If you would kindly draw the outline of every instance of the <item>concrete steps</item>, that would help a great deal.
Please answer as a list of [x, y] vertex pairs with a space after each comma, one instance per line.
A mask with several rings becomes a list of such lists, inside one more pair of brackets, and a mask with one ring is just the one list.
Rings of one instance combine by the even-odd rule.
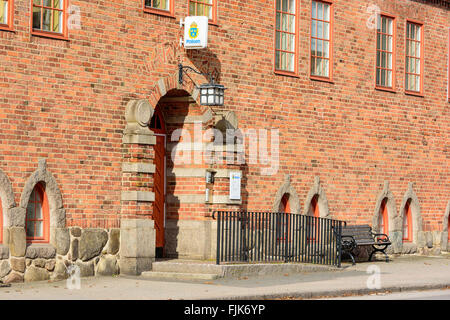
[[288, 274], [296, 274], [308, 272], [340, 271], [342, 270], [335, 267], [319, 265], [298, 263], [267, 263], [217, 265], [210, 261], [171, 260], [165, 261], [157, 261], [152, 264], [152, 270], [141, 273], [144, 278], [160, 279], [189, 280], [202, 280], [207, 281], [222, 278], [237, 278], [245, 276], [256, 276]]
[[174, 261], [161, 261], [152, 263], [152, 271], [144, 272], [140, 275], [146, 278], [157, 279], [191, 280], [214, 280], [223, 277], [223, 272], [221, 267], [207, 262]]

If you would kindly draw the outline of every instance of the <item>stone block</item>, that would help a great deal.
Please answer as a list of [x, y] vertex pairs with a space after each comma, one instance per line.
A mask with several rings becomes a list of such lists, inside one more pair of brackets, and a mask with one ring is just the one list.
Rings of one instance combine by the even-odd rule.
[[45, 266], [46, 260], [41, 258], [36, 258], [33, 262], [33, 264], [35, 267], [44, 268]]
[[50, 259], [55, 257], [56, 255], [56, 250], [52, 245], [46, 244], [32, 244], [26, 248], [26, 258], [33, 259], [39, 258], [46, 259]]
[[441, 240], [442, 232], [440, 231], [433, 231], [432, 234], [433, 242], [433, 246], [440, 246], [441, 244]]
[[55, 230], [54, 228], [53, 246], [55, 246], [57, 254], [61, 255], [65, 255], [68, 253], [70, 245], [70, 234], [69, 229], [65, 228], [56, 228]]
[[0, 278], [2, 278], [6, 276], [10, 273], [11, 269], [10, 262], [7, 260], [1, 260], [0, 263]]
[[107, 246], [107, 253], [113, 255], [117, 254], [119, 252], [120, 244], [120, 229], [111, 229], [109, 233], [109, 238]]
[[76, 261], [78, 259], [79, 247], [79, 241], [78, 239], [74, 239], [72, 242], [72, 245], [71, 245], [69, 254], [70, 258], [72, 261]]
[[49, 259], [51, 260], [47, 260], [44, 267], [45, 267], [45, 269], [49, 271], [53, 271], [55, 267], [56, 263], [56, 260], [54, 259]]
[[94, 261], [90, 261], [85, 263], [80, 261], [79, 261], [75, 264], [79, 267], [80, 271], [80, 276], [83, 277], [87, 277], [94, 276], [95, 273], [94, 268]]
[[116, 257], [112, 255], [106, 255], [101, 257], [97, 265], [96, 275], [100, 275], [105, 276], [115, 275], [119, 274], [119, 265], [118, 265]]
[[3, 259], [8, 259], [9, 257], [9, 247], [5, 245], [0, 244], [0, 260]]
[[120, 271], [121, 274], [135, 275], [139, 275], [143, 272], [146, 271], [150, 271], [152, 267], [152, 263], [154, 262], [154, 258], [137, 258], [121, 257], [119, 261]]
[[428, 248], [432, 248], [433, 246], [433, 237], [431, 232], [429, 231], [427, 232], [425, 232], [426, 245]]
[[417, 234], [417, 239], [416, 243], [418, 248], [422, 248], [427, 246], [426, 235], [425, 237], [425, 232], [421, 231], [420, 230]]
[[80, 237], [81, 235], [81, 230], [83, 230], [79, 227], [73, 227], [70, 229], [71, 231], [72, 236], [76, 237]]
[[10, 262], [12, 270], [20, 272], [25, 272], [26, 265], [26, 261], [24, 257], [20, 258], [16, 258], [12, 257], [10, 258]]
[[10, 236], [9, 247], [11, 255], [12, 256], [18, 257], [22, 257], [25, 255], [26, 249], [26, 236], [25, 229], [20, 227], [11, 227], [9, 231], [9, 238]]
[[5, 283], [19, 283], [24, 281], [24, 278], [22, 274], [13, 271], [2, 281]]
[[38, 281], [42, 281], [49, 280], [50, 278], [50, 274], [46, 269], [33, 266], [28, 267], [25, 272], [24, 277], [25, 282]]
[[141, 258], [155, 258], [155, 236], [154, 221], [147, 219], [127, 219], [121, 221], [120, 238], [120, 257]]
[[61, 260], [57, 260], [55, 264], [55, 266], [50, 278], [50, 279], [54, 281], [63, 280], [68, 278], [67, 268], [65, 263]]
[[79, 258], [85, 261], [89, 260], [100, 254], [108, 239], [108, 235], [106, 231], [101, 229], [83, 229], [81, 235], [79, 243]]

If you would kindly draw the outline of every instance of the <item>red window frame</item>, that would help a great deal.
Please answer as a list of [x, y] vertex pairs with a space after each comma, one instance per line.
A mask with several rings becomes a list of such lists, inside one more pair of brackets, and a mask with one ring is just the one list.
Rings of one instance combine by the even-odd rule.
[[448, 67], [448, 75], [447, 83], [448, 81], [447, 98], [448, 102], [450, 102], [450, 26], [448, 29]]
[[[296, 8], [295, 9], [295, 13], [285, 12], [277, 9], [277, 0], [275, 0], [274, 3], [274, 47], [274, 72], [275, 74], [291, 76], [298, 76], [298, 58], [299, 52], [298, 54], [299, 38], [299, 0], [294, 0]], [[281, 69], [277, 69], [276, 62], [276, 57], [277, 51], [282, 52], [287, 52], [294, 55], [294, 71], [290, 71]], [[277, 13], [290, 15], [294, 15], [295, 30], [295, 34], [293, 33], [280, 30], [277, 30]], [[294, 51], [287, 51], [280, 49], [276, 49], [276, 44], [277, 32], [290, 34], [294, 34]], [[282, 37], [280, 35], [280, 42], [282, 41]]]
[[[309, 68], [309, 75], [311, 79], [316, 80], [321, 80], [331, 82], [333, 81], [333, 37], [334, 15], [334, 6], [332, 1], [328, 0], [329, 1], [323, 0], [312, 0], [311, 3], [310, 18], [311, 22], [310, 27], [310, 33]], [[328, 76], [313, 75], [311, 71], [312, 67], [312, 61], [313, 57], [317, 57], [312, 55], [312, 42], [313, 38], [317, 40], [329, 42], [329, 58], [319, 57], [319, 58], [328, 60]], [[330, 19], [329, 21], [317, 19], [312, 17], [312, 4], [313, 2], [325, 4], [328, 4], [330, 7], [329, 11]], [[323, 38], [313, 37], [312, 32], [312, 20], [329, 23], [329, 40]], [[317, 41], [316, 43], [316, 49], [317, 47]]]
[[379, 216], [379, 232], [388, 235], [389, 225], [388, 217], [387, 202], [387, 198], [384, 198], [380, 207]]
[[[174, 4], [175, 0], [166, 0], [169, 1], [169, 10], [160, 9], [146, 6], [145, 1], [146, 3], [146, 0], [142, 0], [143, 7], [143, 11], [149, 13], [171, 17], [175, 18], [174, 13]], [[151, 0], [152, 2], [155, 0]]]
[[13, 31], [13, 20], [14, 4], [14, 0], [6, 0], [8, 3], [7, 20], [7, 24], [1, 24], [0, 22], [0, 30], [7, 31]]
[[[407, 94], [419, 96], [423, 96], [424, 72], [424, 23], [412, 20], [407, 20], [405, 28], [405, 93]], [[409, 57], [418, 59], [414, 56], [409, 56], [407, 50], [407, 42], [409, 41], [420, 42], [420, 74], [408, 72], [407, 67], [407, 61]], [[415, 91], [407, 89], [407, 83], [406, 78], [408, 74], [414, 75], [415, 76], [420, 75], [420, 80], [419, 84], [420, 86], [420, 91]], [[413, 24], [420, 27], [420, 41], [415, 40], [408, 38], [407, 34], [408, 24]]]
[[[280, 214], [276, 219], [277, 223], [277, 230], [279, 230], [279, 232], [277, 236], [277, 241], [283, 241], [287, 240], [289, 242], [291, 237], [290, 235], [291, 213], [289, 198], [289, 194], [284, 194], [281, 200], [280, 207], [280, 213], [284, 213], [286, 217], [282, 218]], [[287, 225], [287, 229], [288, 231], [286, 234], [284, 231], [284, 226]], [[284, 220], [283, 222], [280, 220]]]
[[[382, 90], [396, 92], [396, 49], [397, 27], [397, 23], [396, 16], [391, 15], [384, 13], [379, 15], [380, 21], [382, 17], [392, 19], [392, 23], [393, 27], [392, 31], [392, 35], [382, 32], [381, 26], [378, 25], [378, 19], [377, 17], [376, 39], [375, 48], [376, 52], [375, 59], [375, 78], [374, 76], [375, 84], [375, 88]], [[392, 72], [392, 86], [383, 86], [377, 83], [377, 75], [379, 68], [381, 74], [381, 68]], [[385, 68], [381, 67], [378, 67], [378, 52], [384, 52], [392, 54], [392, 69]], [[384, 35], [392, 36], [392, 51], [385, 50], [381, 49], [378, 49], [378, 37], [379, 33], [381, 35], [386, 34]]]
[[[212, 24], [217, 25], [217, 21], [218, 19], [217, 14], [218, 0], [212, 0], [212, 4], [210, 4], [203, 2], [200, 0], [188, 0], [188, 6], [187, 11], [188, 9], [188, 15], [190, 15], [190, 5], [191, 3], [195, 3], [195, 11], [197, 14], [198, 5], [206, 5], [211, 7], [212, 13], [212, 18], [209, 18], [209, 23]], [[176, 0], [172, 0], [174, 1]]]
[[[26, 236], [27, 243], [49, 243], [49, 209], [48, 200], [46, 195], [45, 190], [41, 183], [37, 183], [34, 188], [34, 192], [39, 194], [41, 201], [42, 215], [42, 219], [28, 219], [28, 210], [27, 208], [25, 226], [25, 232], [27, 229], [27, 221], [42, 221], [43, 225], [43, 235], [40, 237], [33, 236], [33, 237]], [[30, 197], [29, 201], [37, 202], [36, 199], [31, 199]], [[34, 206], [34, 210], [36, 210], [36, 206]], [[36, 211], [35, 214], [36, 217]]]
[[311, 217], [315, 217], [312, 219], [311, 218], [312, 222], [310, 224], [310, 230], [315, 230], [312, 232], [313, 236], [307, 236], [307, 240], [312, 242], [316, 241], [316, 237], [313, 234], [318, 235], [319, 231], [319, 225], [314, 222], [318, 221], [315, 218], [320, 218], [320, 213], [318, 201], [319, 199], [319, 195], [317, 194], [311, 199], [310, 206], [310, 213], [312, 213]]
[[[50, 9], [60, 11], [63, 13], [62, 22], [63, 24], [62, 29], [62, 33], [46, 31], [39, 29], [33, 29], [33, 8], [38, 6], [42, 10], [45, 8], [51, 8], [49, 7], [45, 7], [43, 0], [41, 0], [41, 5], [35, 5], [33, 0], [29, 0], [31, 1], [30, 16], [30, 32], [32, 35], [45, 37], [63, 40], [68, 40], [68, 0], [63, 0], [63, 9], [58, 9], [52, 8]], [[41, 28], [42, 24], [43, 15], [41, 10]]]
[[[411, 199], [409, 199], [406, 204], [404, 210], [403, 215], [404, 213], [403, 220], [403, 233], [402, 238], [403, 242], [411, 242], [412, 240], [412, 220], [411, 203]], [[405, 236], [405, 229], [407, 232], [407, 236]]]

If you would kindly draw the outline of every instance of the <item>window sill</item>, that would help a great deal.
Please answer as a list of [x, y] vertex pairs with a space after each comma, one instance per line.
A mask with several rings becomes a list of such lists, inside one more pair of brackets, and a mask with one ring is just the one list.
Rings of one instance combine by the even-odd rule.
[[0, 25], [0, 31], [2, 31], [15, 32], [13, 28], [14, 27], [10, 27], [6, 25]]
[[316, 81], [324, 82], [332, 84], [334, 84], [334, 81], [330, 78], [323, 77], [317, 76], [315, 76], [311, 75], [310, 78], [311, 80]]
[[42, 31], [32, 31], [31, 34], [33, 36], [48, 38], [54, 39], [58, 40], [69, 41], [69, 38], [66, 36], [62, 34], [46, 32]]
[[383, 87], [377, 86], [376, 85], [375, 90], [383, 91], [387, 92], [396, 93], [397, 91], [393, 88]]
[[153, 8], [144, 7], [143, 11], [146, 13], [153, 14], [161, 16], [170, 17], [168, 18], [173, 18], [175, 19], [173, 12], [167, 11], [161, 9], [157, 9]]
[[292, 77], [297, 78], [299, 78], [298, 74], [294, 72], [284, 71], [278, 70], [276, 70], [274, 71], [275, 75], [284, 76]]
[[424, 95], [424, 94], [420, 92], [409, 91], [405, 91], [405, 94], [408, 95], [420, 97], [422, 97], [423, 99]]

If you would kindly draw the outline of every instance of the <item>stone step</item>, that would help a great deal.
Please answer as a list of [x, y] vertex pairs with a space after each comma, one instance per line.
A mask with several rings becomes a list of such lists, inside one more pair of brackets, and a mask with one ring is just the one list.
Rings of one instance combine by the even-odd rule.
[[163, 279], [186, 280], [214, 280], [219, 278], [220, 276], [216, 274], [189, 273], [173, 272], [146, 271], [141, 274], [142, 277], [156, 279]]
[[152, 265], [152, 271], [159, 272], [168, 272], [183, 273], [206, 274], [210, 274], [221, 275], [223, 274], [223, 270], [222, 266], [210, 263], [204, 262], [205, 263], [199, 262], [193, 262], [185, 261], [179, 262], [164, 261], [160, 262], [154, 262]]

